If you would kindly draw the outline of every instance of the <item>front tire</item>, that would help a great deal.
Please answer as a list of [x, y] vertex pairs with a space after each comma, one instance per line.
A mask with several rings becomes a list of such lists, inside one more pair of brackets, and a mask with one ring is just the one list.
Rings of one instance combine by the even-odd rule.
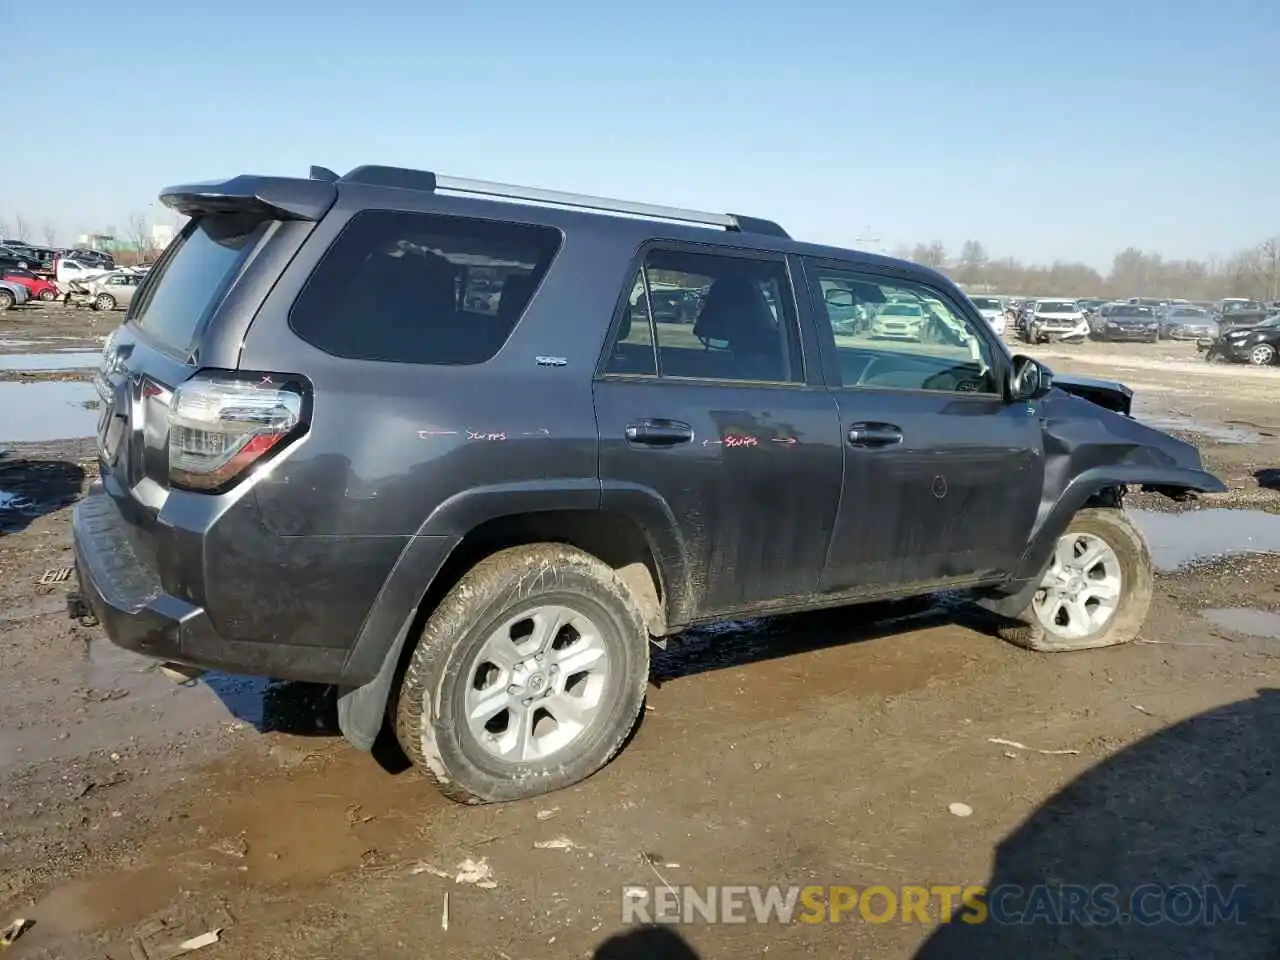
[[1250, 350], [1249, 357], [1250, 363], [1256, 366], [1265, 366], [1273, 364], [1276, 362], [1277, 353], [1275, 348], [1269, 344], [1262, 343], [1257, 345]]
[[554, 544], [538, 544], [502, 550], [477, 564], [458, 582], [430, 616], [412, 654], [398, 694], [394, 717], [397, 739], [410, 760], [449, 798], [464, 803], [498, 802], [532, 797], [571, 785], [594, 774], [616, 754], [632, 730], [642, 706], [649, 672], [648, 633], [636, 600], [607, 564], [576, 548]]
[[0, 290], [0, 312], [5, 311], [14, 306], [15, 298], [13, 294], [7, 290]]
[[1024, 610], [996, 628], [1000, 637], [1018, 646], [1040, 652], [1065, 652], [1125, 644], [1136, 638], [1146, 619], [1153, 595], [1153, 567], [1145, 538], [1122, 510], [1111, 508], [1085, 508], [1076, 514], [1058, 541], [1048, 570]]
[[109, 311], [114, 309], [116, 305], [116, 301], [111, 295], [103, 293], [98, 295], [93, 301], [92, 305], [94, 310], [103, 311]]
[[53, 290], [46, 289], [40, 293], [39, 298], [42, 302], [52, 302], [57, 299], [57, 293]]

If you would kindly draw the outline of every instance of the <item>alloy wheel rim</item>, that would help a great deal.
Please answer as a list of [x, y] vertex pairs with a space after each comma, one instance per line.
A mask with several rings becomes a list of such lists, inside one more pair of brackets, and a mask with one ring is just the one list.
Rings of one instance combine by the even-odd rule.
[[464, 704], [467, 732], [474, 742], [492, 757], [510, 763], [543, 761], [561, 752], [587, 734], [603, 711], [609, 678], [610, 655], [600, 630], [586, 614], [566, 606], [547, 604], [529, 608], [503, 621], [493, 630], [475, 654], [466, 673], [467, 687]]
[[1073, 532], [1061, 537], [1056, 545], [1051, 563], [1032, 602], [1034, 614], [1046, 631], [1066, 639], [1082, 639], [1102, 629], [1113, 617], [1122, 597], [1123, 577], [1120, 561], [1114, 549], [1102, 539], [1092, 534]]

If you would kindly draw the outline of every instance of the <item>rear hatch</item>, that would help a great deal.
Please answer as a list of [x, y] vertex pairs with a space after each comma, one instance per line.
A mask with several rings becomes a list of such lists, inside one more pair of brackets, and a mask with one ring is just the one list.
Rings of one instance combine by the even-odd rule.
[[268, 378], [248, 378], [238, 370], [239, 342], [275, 278], [337, 194], [330, 182], [243, 177], [221, 183], [169, 188], [161, 199], [191, 219], [140, 284], [123, 324], [109, 336], [95, 381], [101, 404], [97, 435], [103, 483], [132, 524], [151, 527], [174, 487], [201, 493], [220, 493], [234, 476], [228, 467], [245, 467], [245, 457], [271, 448], [254, 434], [266, 422], [278, 430], [290, 412], [297, 427], [302, 403], [282, 398]]

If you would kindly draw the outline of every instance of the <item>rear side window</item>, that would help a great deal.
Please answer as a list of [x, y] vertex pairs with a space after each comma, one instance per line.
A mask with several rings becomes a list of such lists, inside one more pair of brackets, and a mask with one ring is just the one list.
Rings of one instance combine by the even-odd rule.
[[267, 226], [261, 216], [242, 214], [216, 214], [197, 218], [187, 226], [148, 275], [147, 282], [134, 300], [128, 319], [153, 340], [182, 352], [190, 350], [208, 314], [219, 301]]
[[452, 365], [483, 363], [494, 356], [510, 336], [560, 246], [560, 232], [548, 227], [436, 215], [374, 210], [357, 213], [322, 259], [292, 308], [289, 325], [303, 339], [329, 354], [352, 359]]

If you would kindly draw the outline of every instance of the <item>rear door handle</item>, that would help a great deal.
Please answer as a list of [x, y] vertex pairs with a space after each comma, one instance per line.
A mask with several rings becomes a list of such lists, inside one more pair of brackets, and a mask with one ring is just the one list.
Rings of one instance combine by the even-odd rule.
[[873, 422], [864, 422], [851, 425], [847, 437], [849, 445], [860, 448], [877, 448], [895, 445], [903, 442], [903, 434], [901, 428], [892, 424]]
[[632, 443], [653, 446], [673, 446], [693, 441], [694, 431], [690, 425], [681, 421], [654, 418], [641, 420], [626, 426], [625, 431], [626, 439]]

